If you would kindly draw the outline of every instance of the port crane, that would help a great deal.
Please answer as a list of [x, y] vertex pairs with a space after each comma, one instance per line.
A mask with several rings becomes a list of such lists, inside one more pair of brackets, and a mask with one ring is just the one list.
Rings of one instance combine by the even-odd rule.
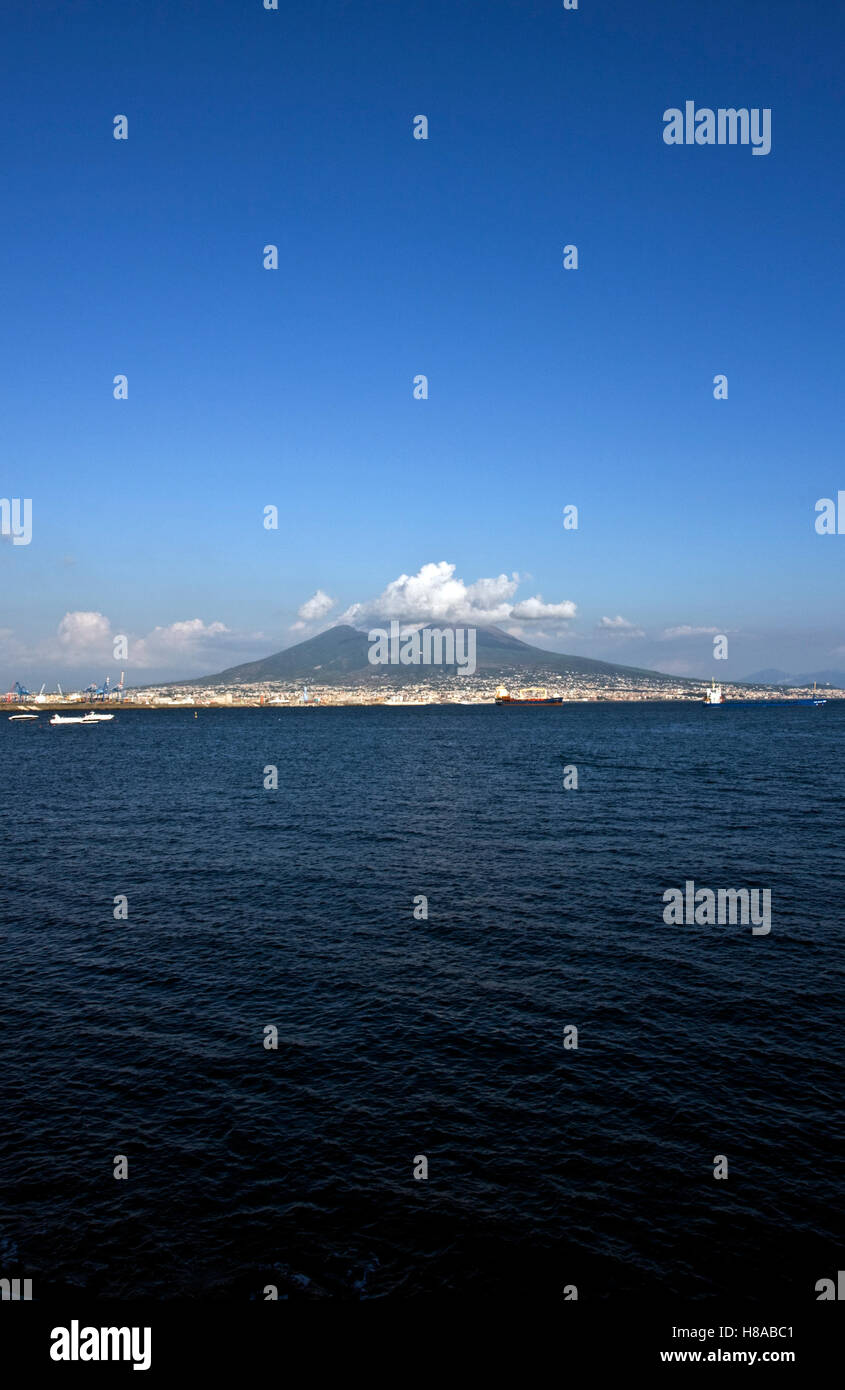
[[109, 696], [110, 678], [108, 675], [103, 684], [98, 687], [95, 682], [84, 688], [83, 694], [91, 696], [92, 700], [104, 700]]

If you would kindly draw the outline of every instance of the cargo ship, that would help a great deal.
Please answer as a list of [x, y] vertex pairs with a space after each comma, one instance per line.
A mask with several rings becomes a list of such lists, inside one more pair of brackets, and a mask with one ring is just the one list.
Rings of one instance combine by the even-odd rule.
[[505, 687], [499, 687], [495, 693], [495, 704], [518, 705], [530, 704], [559, 705], [565, 701], [563, 696], [548, 696], [545, 689], [535, 688], [524, 691], [520, 691], [518, 695], [514, 696], [509, 693]]
[[777, 705], [801, 705], [818, 707], [826, 704], [826, 699], [815, 696], [815, 684], [813, 696], [807, 697], [783, 697], [772, 699], [726, 699], [721, 685], [717, 686], [714, 681], [703, 697], [703, 703], [708, 706], [729, 706], [733, 707], [742, 706], [761, 706], [765, 707]]

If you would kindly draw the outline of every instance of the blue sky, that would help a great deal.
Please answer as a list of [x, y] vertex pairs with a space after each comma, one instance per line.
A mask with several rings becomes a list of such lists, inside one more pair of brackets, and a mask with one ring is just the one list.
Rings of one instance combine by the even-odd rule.
[[[7, 0], [0, 17], [2, 144], [1, 496], [33, 498], [32, 543], [0, 542], [0, 682], [98, 678], [125, 665], [131, 682], [207, 671], [286, 646], [351, 611], [367, 626], [412, 593], [410, 620], [441, 616], [469, 621], [487, 591], [496, 613], [540, 595], [547, 616], [501, 623], [540, 645], [701, 676], [845, 666], [841, 600], [845, 536], [817, 536], [814, 503], [845, 486], [842, 452], [841, 99], [838, 94], [845, 11], [830, 3], [580, 0], [576, 12], [553, 0], [423, 0], [416, 5], [328, 0], [264, 11], [262, 0]], [[696, 105], [771, 108], [772, 152], [760, 158], [747, 146], [666, 146], [663, 110]], [[298, 612], [318, 590], [336, 602], [312, 621]], [[729, 660], [713, 662], [712, 633], [729, 635]], [[129, 636], [129, 660], [112, 660], [113, 634]], [[428, 141], [412, 138], [414, 115], [429, 117]], [[279, 270], [263, 269], [263, 247], [279, 246]], [[128, 116], [129, 140], [113, 140], [114, 115]], [[564, 245], [578, 245], [579, 269], [563, 270]], [[579, 530], [563, 530], [565, 505], [578, 505]], [[715, 374], [728, 375], [728, 400], [713, 400]], [[416, 374], [429, 377], [429, 399], [412, 399]], [[112, 398], [116, 374], [128, 376], [129, 399]], [[278, 530], [263, 528], [265, 506], [279, 507]], [[455, 589], [506, 576], [486, 591]]]

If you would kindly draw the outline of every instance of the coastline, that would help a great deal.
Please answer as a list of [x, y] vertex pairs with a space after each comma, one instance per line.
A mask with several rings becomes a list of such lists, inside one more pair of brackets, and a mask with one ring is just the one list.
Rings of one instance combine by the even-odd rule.
[[[118, 702], [43, 701], [35, 705], [7, 704], [2, 708], [7, 718], [22, 714], [44, 715], [95, 712], [188, 712], [244, 710], [284, 711], [308, 709], [366, 708], [385, 709], [479, 708], [558, 710], [573, 706], [590, 706], [606, 704], [628, 704], [705, 705], [701, 695], [666, 695], [647, 693], [640, 694], [607, 692], [603, 694], [563, 697], [560, 703], [499, 705], [491, 698], [470, 699], [460, 698], [402, 700], [390, 697], [364, 699], [353, 696], [340, 696], [272, 701], [250, 698], [226, 700], [125, 700]], [[770, 691], [751, 695], [747, 691], [737, 695], [745, 707], [769, 707], [794, 704], [796, 696], [813, 693], [800, 691], [774, 695]], [[845, 700], [845, 691], [829, 692], [818, 693], [829, 704]]]

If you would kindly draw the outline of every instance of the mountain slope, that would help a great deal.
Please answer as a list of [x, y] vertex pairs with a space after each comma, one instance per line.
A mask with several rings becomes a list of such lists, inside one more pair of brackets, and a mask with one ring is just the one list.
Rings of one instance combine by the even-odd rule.
[[[397, 665], [371, 665], [368, 660], [369, 643], [367, 633], [346, 625], [338, 625], [282, 651], [254, 661], [241, 664], [212, 675], [179, 683], [197, 685], [226, 685], [253, 684], [268, 681], [312, 681], [318, 684], [340, 684], [349, 679], [377, 679], [387, 676], [393, 680], [410, 681], [454, 674], [456, 667], [436, 665], [409, 666]], [[644, 677], [677, 685], [683, 680], [641, 668], [629, 667], [578, 656], [556, 653], [530, 645], [494, 627], [476, 629], [476, 663], [478, 672], [505, 675], [509, 672]], [[444, 625], [439, 629], [446, 632], [452, 625]]]
[[840, 689], [845, 688], [845, 672], [833, 669], [822, 670], [796, 675], [774, 668], [756, 672], [745, 678], [746, 683], [759, 684], [770, 684], [794, 687], [807, 688], [815, 682], [821, 686], [825, 685]]

